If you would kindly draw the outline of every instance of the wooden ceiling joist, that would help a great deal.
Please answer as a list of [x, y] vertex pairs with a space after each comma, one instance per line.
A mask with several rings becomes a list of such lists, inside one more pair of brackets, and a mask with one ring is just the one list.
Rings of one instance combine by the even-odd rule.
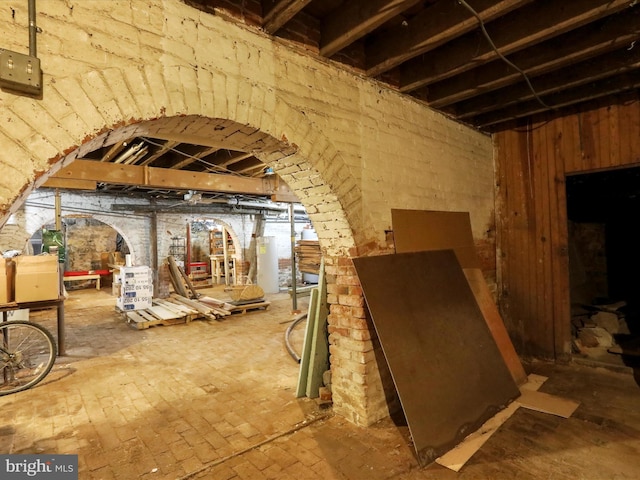
[[84, 180], [68, 179], [52, 177], [49, 177], [44, 184], [41, 185], [41, 187], [48, 188], [57, 188], [69, 190], [96, 190], [97, 186], [97, 181], [93, 180]]
[[[562, 83], [562, 70], [586, 59], [603, 56], [599, 62], [608, 63], [623, 61], [602, 55], [620, 48], [626, 49], [632, 42], [640, 37], [640, 16], [623, 12], [604, 21], [593, 23], [514, 54], [508, 58], [528, 75], [532, 77], [551, 72], [557, 75], [558, 83]], [[428, 90], [430, 107], [439, 108], [474, 97], [520, 82], [523, 78], [521, 74], [501, 60], [496, 60], [475, 69], [472, 76], [458, 76], [429, 85]], [[585, 78], [600, 74], [596, 69]], [[632, 51], [628, 51], [629, 56], [633, 56]]]
[[475, 117], [473, 118], [481, 127], [492, 127], [508, 121], [533, 115], [539, 113], [575, 105], [587, 99], [592, 100], [615, 94], [640, 88], [640, 70], [636, 69], [625, 74], [591, 83], [573, 89], [542, 97], [548, 107], [543, 106], [537, 100], [532, 100], [497, 111]]
[[310, 0], [279, 0], [274, 2], [273, 0], [263, 0], [263, 9], [266, 13], [264, 14], [263, 25], [264, 30], [269, 33], [272, 34], [279, 30], [280, 28], [290, 20], [306, 6], [312, 1]]
[[[378, 35], [367, 43], [367, 75], [376, 76], [397, 66], [404, 62], [436, 48], [445, 43], [478, 27], [478, 20], [466, 9], [457, 2], [440, 2], [425, 10], [408, 21]], [[484, 22], [488, 22], [528, 3], [533, 0], [475, 0], [474, 7], [480, 17]]]
[[371, 32], [376, 28], [395, 16], [420, 2], [420, 0], [352, 0], [342, 7], [340, 15], [331, 16], [322, 26], [320, 54], [329, 57]]
[[[544, 75], [532, 79], [537, 95], [546, 95], [597, 81], [635, 69], [640, 68], [640, 49], [629, 51], [625, 48], [614, 54], [587, 61]], [[469, 118], [492, 111], [506, 108], [516, 103], [534, 98], [533, 94], [527, 84], [523, 82], [495, 91], [493, 95], [485, 95], [469, 101], [456, 104], [456, 115], [460, 118]]]
[[119, 185], [127, 185], [175, 190], [194, 190], [206, 192], [214, 192], [238, 194], [269, 195], [277, 193], [290, 193], [288, 187], [282, 182], [277, 183], [255, 178], [199, 172], [167, 169], [133, 165], [109, 164], [88, 160], [77, 160], [58, 172], [51, 178], [67, 180], [88, 180]]
[[[629, 7], [629, 0], [584, 0], [579, 2], [535, 2], [489, 23], [486, 28], [494, 44], [502, 55], [508, 55], [559, 35], [598, 19]], [[498, 55], [487, 41], [477, 31], [458, 38], [431, 53], [428, 63], [419, 58], [404, 63], [401, 67], [401, 84], [399, 88], [401, 92], [409, 92], [424, 86], [453, 77], [496, 59]]]

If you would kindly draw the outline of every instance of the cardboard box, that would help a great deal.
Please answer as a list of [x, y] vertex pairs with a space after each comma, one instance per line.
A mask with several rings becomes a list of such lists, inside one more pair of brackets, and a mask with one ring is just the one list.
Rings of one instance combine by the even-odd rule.
[[16, 310], [10, 310], [6, 312], [7, 316], [7, 320], [16, 320], [27, 321], [29, 320], [29, 316], [30, 310], [28, 309], [18, 309]]
[[59, 299], [60, 291], [59, 264], [57, 255], [39, 255], [37, 256], [21, 256], [15, 257], [15, 301], [19, 303], [26, 302], [54, 300]]
[[116, 304], [117, 308], [123, 311], [136, 310], [140, 310], [144, 309], [151, 308], [152, 304], [152, 296], [145, 296], [141, 297], [140, 296], [136, 297], [118, 297], [116, 300]]
[[0, 258], [0, 304], [10, 303], [14, 301], [14, 262], [10, 259]]

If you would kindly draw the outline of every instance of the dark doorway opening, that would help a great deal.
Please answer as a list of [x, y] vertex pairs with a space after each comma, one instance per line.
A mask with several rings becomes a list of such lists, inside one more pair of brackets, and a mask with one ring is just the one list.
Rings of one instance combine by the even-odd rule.
[[637, 367], [640, 363], [640, 230], [637, 225], [640, 221], [640, 167], [635, 167], [568, 176], [566, 181], [569, 242], [569, 253], [574, 357], [614, 365]]

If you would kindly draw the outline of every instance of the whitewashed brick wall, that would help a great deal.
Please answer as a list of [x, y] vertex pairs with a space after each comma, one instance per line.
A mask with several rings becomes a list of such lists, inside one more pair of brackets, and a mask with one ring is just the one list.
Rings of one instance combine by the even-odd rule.
[[[331, 295], [332, 353], [336, 360], [347, 355], [356, 363], [332, 364], [336, 411], [358, 423], [370, 424], [385, 414], [380, 376], [371, 354], [371, 342], [366, 340], [362, 296], [346, 261], [352, 255], [386, 250], [385, 230], [390, 228], [390, 208], [435, 209], [470, 211], [475, 239], [483, 239], [493, 220], [493, 158], [490, 138], [447, 119], [415, 101], [333, 64], [269, 39], [264, 34], [192, 8], [177, 0], [94, 0], [90, 1], [42, 0], [38, 3], [38, 52], [44, 72], [44, 95], [42, 100], [0, 92], [0, 225], [20, 207], [32, 188], [45, 180], [46, 176], [108, 140], [173, 131], [195, 137], [212, 138], [218, 121], [231, 120], [266, 134], [256, 146], [249, 136], [222, 139], [231, 147], [250, 147], [286, 181], [306, 206], [327, 257], [332, 257], [330, 280], [350, 293]], [[15, 15], [0, 14], [1, 48], [27, 53], [27, 2], [13, 2]], [[149, 239], [135, 240], [134, 254], [143, 262], [148, 260], [142, 246]]]

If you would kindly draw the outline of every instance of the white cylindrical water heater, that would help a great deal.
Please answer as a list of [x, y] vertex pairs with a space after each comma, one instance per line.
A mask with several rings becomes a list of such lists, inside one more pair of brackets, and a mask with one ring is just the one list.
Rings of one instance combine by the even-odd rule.
[[279, 293], [279, 288], [278, 255], [276, 238], [271, 236], [257, 238], [257, 284], [263, 289], [265, 293]]

